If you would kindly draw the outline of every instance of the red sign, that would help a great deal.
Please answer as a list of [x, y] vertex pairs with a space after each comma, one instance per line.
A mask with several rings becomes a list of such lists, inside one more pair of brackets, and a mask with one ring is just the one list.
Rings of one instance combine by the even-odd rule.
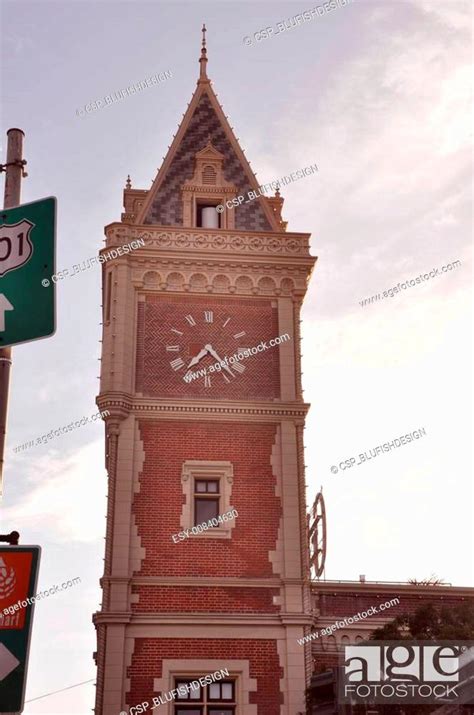
[[24, 627], [28, 604], [29, 587], [34, 554], [30, 552], [15, 552], [7, 553], [3, 550], [0, 554], [0, 630], [7, 629], [20, 629]]

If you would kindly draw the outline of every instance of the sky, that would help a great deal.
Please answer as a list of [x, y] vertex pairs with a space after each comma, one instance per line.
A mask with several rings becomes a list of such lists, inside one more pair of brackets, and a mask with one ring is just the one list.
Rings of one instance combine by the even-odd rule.
[[[311, 250], [318, 258], [303, 307], [303, 384], [310, 409], [306, 430], [308, 505], [322, 486], [328, 518], [327, 579], [398, 581], [435, 575], [454, 585], [473, 586], [472, 519], [472, 264], [472, 184], [470, 124], [471, 80], [471, 4], [462, 0], [358, 0], [277, 35], [277, 24], [317, 5], [303, 2], [83, 2], [2, 1], [1, 155], [4, 162], [6, 130], [12, 126], [24, 129], [28, 175], [22, 186], [23, 203], [52, 195], [58, 198], [57, 268], [69, 268], [97, 254], [104, 241], [103, 226], [120, 219], [122, 192], [128, 173], [135, 188], [149, 188], [193, 93], [197, 79], [202, 21], [208, 26], [208, 75], [261, 184], [316, 162], [320, 171], [282, 189], [288, 231], [312, 233]], [[94, 702], [94, 682], [38, 700], [34, 698], [95, 677], [93, 612], [99, 608], [105, 532], [106, 488], [102, 423], [94, 422], [18, 454], [13, 447], [96, 412], [100, 349], [100, 269], [96, 265], [57, 284], [58, 325], [55, 337], [14, 348], [1, 531], [19, 530], [22, 544], [42, 544], [39, 590], [80, 576], [81, 583], [36, 605], [25, 715], [71, 715], [90, 712]], [[84, 115], [85, 104], [167, 69], [173, 78], [102, 109]], [[358, 455], [421, 428], [423, 437], [358, 465]], [[364, 300], [457, 260], [456, 267], [393, 295], [364, 305]], [[259, 30], [274, 27], [274, 35], [263, 39]], [[343, 469], [352, 456], [357, 463]]]

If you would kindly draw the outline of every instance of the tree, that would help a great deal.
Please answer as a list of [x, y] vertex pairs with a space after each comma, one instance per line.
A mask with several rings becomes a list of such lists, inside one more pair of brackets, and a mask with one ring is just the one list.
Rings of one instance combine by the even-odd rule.
[[429, 603], [419, 606], [413, 614], [404, 614], [374, 631], [371, 636], [371, 640], [468, 640], [474, 638], [474, 603], [464, 603], [451, 607], [444, 606], [440, 607]]
[[[417, 641], [426, 640], [472, 640], [474, 636], [474, 603], [470, 602], [451, 607], [445, 606], [439, 607], [430, 602], [420, 606], [411, 614], [403, 614], [373, 632], [370, 640], [382, 641], [397, 640]], [[406, 715], [425, 715], [445, 712], [443, 708], [431, 705], [407, 705], [403, 707], [396, 705], [386, 705], [378, 710], [383, 715], [398, 715], [402, 712]], [[458, 714], [472, 712], [469, 706], [458, 706]], [[451, 712], [450, 708], [447, 706], [446, 712]]]
[[438, 578], [435, 574], [431, 574], [431, 576], [427, 578], [420, 580], [413, 578], [408, 579], [408, 583], [415, 585], [426, 586], [433, 586], [446, 585], [442, 578]]

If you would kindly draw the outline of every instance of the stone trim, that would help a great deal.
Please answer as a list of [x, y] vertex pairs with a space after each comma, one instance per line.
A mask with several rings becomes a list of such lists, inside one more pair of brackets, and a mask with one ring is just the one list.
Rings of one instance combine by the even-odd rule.
[[[131, 689], [131, 677], [127, 674], [130, 672], [132, 664], [134, 650], [135, 648], [135, 639], [129, 638], [127, 633], [125, 640], [124, 671], [123, 676], [123, 704], [125, 704], [127, 695]], [[122, 710], [123, 713], [123, 707]]]
[[[291, 264], [286, 260], [284, 265], [255, 264], [238, 266], [232, 265], [223, 265], [222, 260], [208, 261], [179, 261], [160, 258], [161, 259], [135, 261], [132, 270], [132, 286], [139, 291], [145, 290], [149, 294], [171, 293], [185, 296], [190, 293], [206, 295], [210, 294], [239, 297], [252, 296], [266, 298], [270, 297], [277, 298], [281, 296], [289, 297], [296, 305], [307, 290], [307, 278], [311, 268]], [[201, 280], [204, 274], [206, 281]]]
[[284, 256], [303, 256], [313, 263], [317, 260], [309, 254], [309, 239], [311, 234], [303, 233], [269, 232], [256, 232], [225, 229], [212, 229], [206, 228], [162, 226], [154, 227], [150, 225], [135, 226], [119, 223], [112, 223], [105, 227], [106, 237], [106, 245], [100, 252], [104, 252], [113, 247], [123, 245], [137, 238], [144, 238], [145, 246], [134, 251], [133, 256], [142, 255], [148, 249], [164, 249], [182, 252], [186, 250], [229, 253], [239, 257], [245, 254], [274, 254]]
[[[143, 398], [125, 394], [109, 391], [101, 393], [96, 403], [102, 411], [109, 410], [112, 416], [118, 411], [124, 417], [131, 411], [139, 418], [161, 418], [168, 419], [172, 416], [184, 416], [188, 419], [206, 420], [214, 421], [215, 416], [225, 415], [229, 420], [279, 422], [293, 418], [295, 422], [303, 425], [305, 417], [310, 406], [304, 403], [267, 402], [231, 402], [199, 399], [193, 400], [176, 398], [172, 400]], [[109, 422], [110, 417], [104, 421]]]
[[[130, 569], [129, 573], [139, 572], [146, 557], [146, 550], [141, 541], [141, 538], [138, 532], [138, 527], [136, 515], [132, 513], [132, 517], [130, 541]], [[134, 449], [135, 455], [133, 466], [133, 491], [132, 504], [136, 496], [140, 491], [140, 476], [143, 470], [145, 461], [145, 451], [139, 428], [138, 420], [135, 420], [134, 429]], [[131, 589], [129, 590], [131, 602], [138, 603], [138, 594], [131, 594]]]
[[[168, 692], [173, 689], [175, 676], [192, 677], [201, 677], [226, 668], [230, 677], [236, 678], [236, 694], [237, 706], [234, 715], [258, 715], [256, 704], [250, 704], [249, 693], [257, 691], [257, 680], [250, 677], [249, 660], [217, 659], [162, 659], [162, 678], [154, 678], [154, 686], [155, 694], [159, 692]], [[172, 715], [173, 709], [173, 703], [166, 703], [159, 708], [163, 715]]]
[[300, 579], [271, 578], [265, 579], [254, 578], [222, 577], [200, 577], [144, 576], [123, 577], [103, 576], [101, 580], [101, 584], [110, 583], [124, 583], [127, 587], [138, 586], [175, 586], [184, 588], [189, 587], [197, 588], [204, 587], [213, 587], [217, 586], [225, 588], [263, 588], [274, 589], [286, 584], [300, 586], [308, 585], [308, 582]]
[[[223, 514], [232, 509], [231, 500], [233, 477], [233, 466], [231, 462], [223, 461], [212, 461], [188, 460], [183, 463], [181, 478], [184, 500], [180, 523], [182, 529], [190, 529], [194, 526], [193, 516], [194, 478], [209, 478], [218, 479], [220, 488], [219, 513]], [[235, 518], [201, 533], [188, 535], [190, 539], [215, 538], [230, 538], [232, 530], [235, 525]]]
[[[195, 154], [195, 164], [193, 177], [185, 182], [181, 188], [182, 204], [183, 227], [197, 229], [196, 220], [197, 200], [202, 199], [211, 199], [225, 205], [226, 201], [234, 196], [238, 188], [225, 180], [223, 169], [224, 155], [220, 152], [209, 142], [206, 147]], [[220, 216], [222, 229], [234, 229], [235, 212], [224, 211]], [[215, 172], [213, 184], [204, 183], [204, 170], [209, 167]]]
[[[275, 495], [281, 502], [282, 496], [282, 469], [281, 446], [281, 426], [278, 424], [274, 443], [272, 447], [271, 460], [272, 472], [276, 479], [275, 488]], [[275, 549], [269, 552], [269, 561], [271, 561], [273, 573], [282, 576], [284, 572], [282, 538], [282, 522], [280, 517], [278, 531]], [[282, 597], [281, 595], [274, 596], [273, 600], [275, 605], [283, 606]]]
[[[129, 583], [134, 585], [155, 586], [166, 586], [191, 587], [196, 588], [209, 586], [213, 587], [217, 586], [225, 588], [238, 588], [249, 587], [274, 589], [280, 587], [282, 583], [282, 579], [262, 579], [213, 577], [180, 577], [136, 576], [128, 580]], [[303, 581], [296, 581], [292, 580], [293, 584], [303, 585]], [[108, 580], [114, 580], [112, 576]]]
[[277, 641], [277, 648], [280, 660], [280, 665], [282, 669], [282, 675], [280, 679], [280, 690], [285, 694], [285, 701], [280, 707], [280, 715], [293, 715], [306, 712], [305, 699], [305, 690], [306, 686], [305, 677], [305, 667], [304, 662], [305, 658], [304, 649], [297, 643], [297, 639], [303, 637], [304, 634], [302, 628], [295, 625], [291, 625], [286, 630], [286, 639]]
[[121, 612], [95, 612], [93, 620], [95, 624], [130, 624], [136, 626], [157, 627], [162, 628], [174, 625], [186, 626], [199, 625], [206, 628], [216, 625], [220, 627], [227, 626], [231, 627], [248, 625], [253, 628], [261, 626], [274, 628], [288, 625], [295, 626], [311, 626], [314, 621], [311, 615], [302, 613], [257, 614], [215, 613], [189, 612], [185, 614], [179, 613], [143, 613]]

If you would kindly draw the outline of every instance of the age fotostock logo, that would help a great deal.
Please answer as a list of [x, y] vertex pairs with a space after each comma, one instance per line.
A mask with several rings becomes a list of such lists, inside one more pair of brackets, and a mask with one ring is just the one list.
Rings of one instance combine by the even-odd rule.
[[435, 703], [453, 703], [457, 704], [473, 702], [474, 642], [430, 641], [417, 641], [416, 645], [404, 641], [392, 642], [385, 642], [377, 644], [372, 642], [355, 646], [346, 646], [341, 678], [339, 684], [339, 702], [344, 703], [426, 704]]

